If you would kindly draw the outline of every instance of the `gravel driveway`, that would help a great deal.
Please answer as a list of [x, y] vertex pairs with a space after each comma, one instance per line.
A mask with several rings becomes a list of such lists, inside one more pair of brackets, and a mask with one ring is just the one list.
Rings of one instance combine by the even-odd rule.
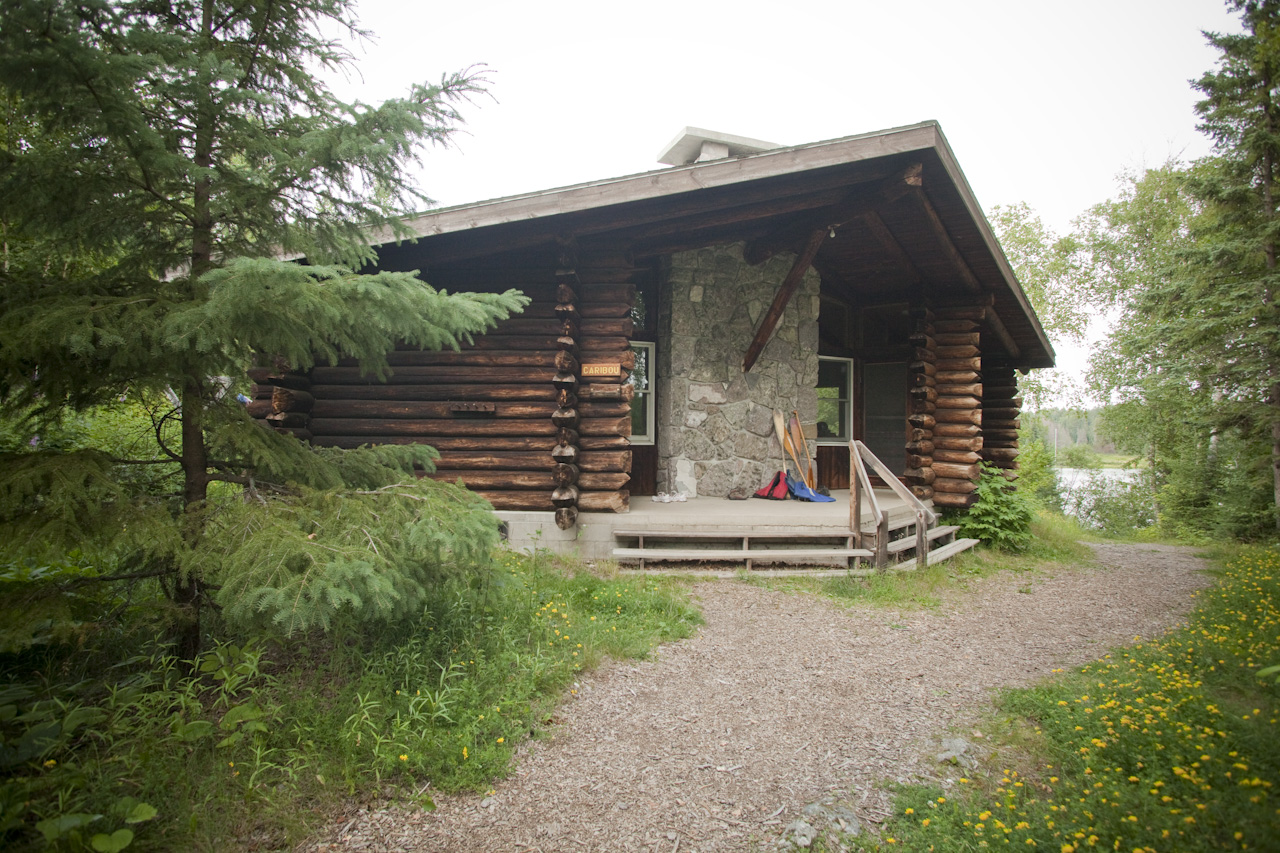
[[430, 813], [396, 807], [350, 815], [309, 851], [737, 851], [772, 846], [807, 806], [839, 800], [824, 816], [876, 823], [889, 812], [885, 782], [906, 781], [934, 773], [938, 740], [951, 726], [968, 725], [988, 706], [992, 689], [1035, 682], [1056, 667], [1082, 664], [1114, 646], [1159, 633], [1191, 609], [1191, 593], [1209, 582], [1192, 550], [1165, 545], [1095, 545], [1099, 566], [1044, 575], [1001, 573], [949, 593], [935, 610], [899, 612], [871, 607], [842, 608], [815, 596], [772, 592], [734, 581], [703, 582], [693, 588], [707, 622], [694, 638], [661, 647], [651, 662], [612, 662], [586, 676], [565, 706], [555, 736], [522, 747], [513, 776], [497, 784], [494, 796], [436, 796], [437, 811]]

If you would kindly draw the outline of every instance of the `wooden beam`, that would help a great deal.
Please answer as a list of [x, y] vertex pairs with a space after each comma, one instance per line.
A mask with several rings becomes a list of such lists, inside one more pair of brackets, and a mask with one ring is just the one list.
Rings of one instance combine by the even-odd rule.
[[988, 307], [985, 312], [985, 325], [995, 334], [1010, 357], [1016, 359], [1020, 357], [1020, 348], [1014, 340], [993, 307]]
[[923, 281], [923, 277], [901, 244], [891, 233], [878, 213], [870, 211], [862, 216], [863, 223], [872, 234], [885, 252], [891, 255], [905, 268], [911, 272], [912, 284], [918, 284]]
[[938, 240], [944, 253], [956, 268], [966, 288], [974, 292], [982, 291], [980, 283], [958, 250], [928, 197], [921, 186], [911, 187], [911, 193], [916, 199], [924, 213], [930, 229]]
[[921, 185], [922, 165], [914, 162], [899, 174], [881, 183], [869, 192], [853, 192], [838, 202], [806, 214], [797, 221], [762, 238], [749, 242], [744, 249], [744, 258], [749, 265], [759, 264], [783, 251], [791, 250], [816, 229], [832, 230], [875, 211], [883, 205], [889, 204]]
[[756, 362], [763, 349], [774, 333], [787, 304], [796, 291], [828, 233], [827, 227], [820, 227], [811, 233], [803, 250], [797, 257], [792, 267], [779, 289], [770, 307], [761, 322], [743, 360], [743, 373], [749, 372]]

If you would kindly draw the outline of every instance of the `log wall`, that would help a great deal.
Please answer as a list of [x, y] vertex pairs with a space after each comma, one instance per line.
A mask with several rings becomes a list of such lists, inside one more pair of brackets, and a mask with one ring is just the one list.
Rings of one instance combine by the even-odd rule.
[[906, 446], [907, 462], [904, 479], [915, 495], [922, 500], [935, 498], [934, 482], [936, 475], [933, 469], [934, 459], [934, 428], [936, 424], [937, 399], [935, 317], [928, 308], [914, 309], [914, 332], [911, 342], [914, 348], [914, 357], [908, 368], [910, 382], [908, 416], [911, 427], [909, 440]]
[[1003, 469], [1010, 480], [1016, 477], [1018, 450], [1018, 434], [1022, 401], [1018, 391], [1016, 370], [1010, 365], [988, 365], [984, 370], [983, 401], [984, 433], [983, 460], [994, 466]]
[[934, 319], [936, 361], [935, 386], [937, 396], [933, 442], [932, 469], [935, 506], [969, 508], [976, 500], [975, 492], [983, 443], [983, 382], [979, 324], [985, 309], [980, 307], [935, 308]]
[[[597, 276], [581, 269], [571, 249], [562, 252], [553, 278], [549, 271], [490, 273], [471, 284], [475, 290], [518, 288], [532, 299], [526, 310], [456, 351], [427, 352], [401, 347], [387, 356], [393, 373], [385, 383], [362, 373], [353, 359], [315, 368], [306, 376], [262, 368], [256, 371], [251, 413], [273, 426], [322, 446], [355, 447], [365, 444], [430, 444], [441, 453], [432, 479], [462, 482], [501, 510], [554, 510], [559, 527], [573, 527], [579, 510], [625, 511], [629, 507], [631, 386], [625, 383], [635, 359], [630, 347], [635, 286], [624, 280], [634, 273], [613, 268]], [[606, 376], [584, 375], [584, 365], [609, 364], [616, 369]]]

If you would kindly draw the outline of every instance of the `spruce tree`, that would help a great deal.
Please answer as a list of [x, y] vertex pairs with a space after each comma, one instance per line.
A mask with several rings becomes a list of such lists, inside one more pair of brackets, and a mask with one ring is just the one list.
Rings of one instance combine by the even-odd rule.
[[1276, 0], [1229, 0], [1228, 7], [1240, 12], [1244, 33], [1205, 35], [1220, 52], [1218, 67], [1193, 83], [1205, 97], [1197, 106], [1201, 130], [1213, 138], [1217, 157], [1202, 164], [1192, 183], [1193, 193], [1207, 204], [1203, 225], [1196, 234], [1200, 254], [1197, 272], [1180, 294], [1189, 309], [1170, 342], [1195, 362], [1205, 383], [1218, 389], [1222, 401], [1244, 406], [1255, 423], [1268, 426], [1271, 434], [1273, 487], [1277, 526], [1280, 530], [1280, 321], [1276, 301], [1280, 286], [1277, 254], [1280, 235], [1277, 177], [1280, 158], [1280, 5]]
[[[350, 0], [11, 0], [0, 7], [0, 71], [7, 113], [0, 145], [0, 224], [4, 240], [0, 279], [0, 401], [9, 417], [23, 412], [33, 433], [65, 412], [91, 409], [128, 396], [154, 402], [168, 395], [179, 404], [156, 416], [154, 453], [126, 460], [95, 447], [26, 449], [0, 461], [0, 557], [49, 559], [72, 550], [97, 562], [108, 577], [158, 576], [189, 618], [182, 651], [190, 655], [198, 645], [198, 607], [211, 597], [239, 622], [272, 621], [286, 630], [324, 625], [344, 609], [372, 619], [410, 612], [442, 566], [481, 557], [495, 535], [483, 504], [456, 487], [413, 482], [414, 466], [430, 467], [428, 447], [319, 452], [253, 424], [227, 387], [258, 358], [304, 371], [319, 358], [355, 357], [372, 373], [386, 374], [385, 354], [399, 342], [427, 348], [455, 347], [524, 305], [519, 295], [447, 294], [406, 273], [358, 274], [374, 258], [368, 234], [405, 235], [402, 217], [430, 202], [408, 178], [408, 168], [433, 144], [447, 144], [462, 118], [458, 110], [487, 83], [474, 69], [452, 74], [379, 105], [340, 102], [323, 80], [352, 61], [343, 44], [360, 37]], [[171, 488], [140, 490], [125, 475], [131, 464], [172, 465]]]

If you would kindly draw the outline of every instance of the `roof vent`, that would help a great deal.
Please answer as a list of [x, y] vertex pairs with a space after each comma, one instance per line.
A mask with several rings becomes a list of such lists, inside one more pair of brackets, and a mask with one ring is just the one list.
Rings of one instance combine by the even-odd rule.
[[740, 157], [782, 147], [774, 143], [687, 126], [658, 154], [658, 162], [666, 165], [679, 166], [732, 157]]

